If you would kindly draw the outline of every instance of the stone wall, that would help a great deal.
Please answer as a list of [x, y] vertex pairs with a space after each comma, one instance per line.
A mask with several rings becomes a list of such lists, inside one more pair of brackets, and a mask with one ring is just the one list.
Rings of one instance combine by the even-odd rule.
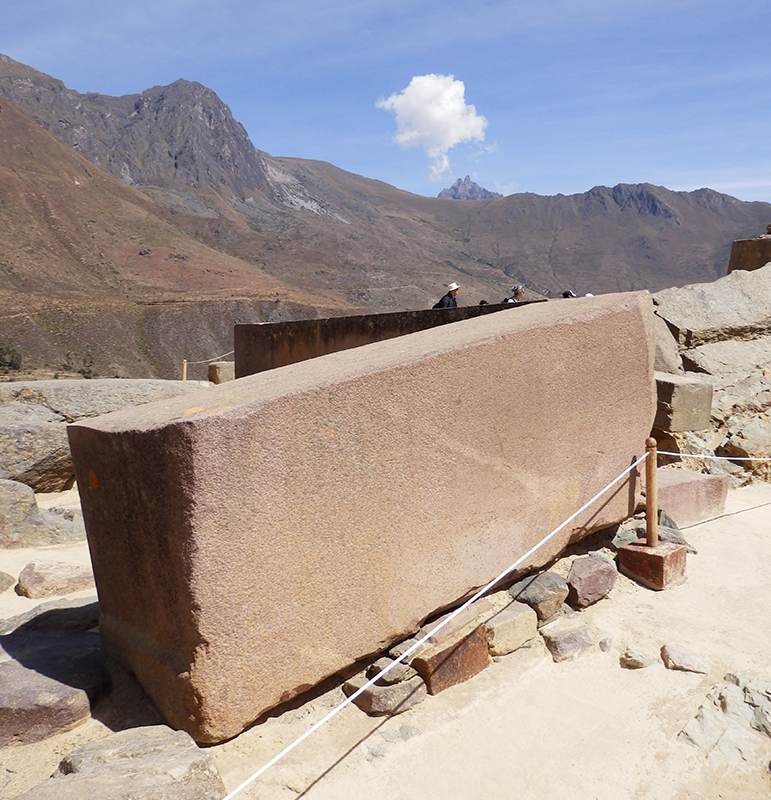
[[397, 337], [427, 329], [501, 311], [516, 312], [533, 303], [546, 301], [538, 300], [515, 304], [501, 304], [362, 315], [270, 323], [252, 323], [236, 324], [234, 330], [235, 365], [236, 377], [242, 377], [331, 353]]
[[[515, 561], [641, 455], [655, 414], [653, 313], [649, 294], [641, 292], [535, 304], [511, 313], [496, 313], [333, 354], [215, 386], [195, 394], [117, 412], [68, 427], [101, 606], [100, 631], [108, 651], [134, 672], [171, 725], [187, 730], [201, 743], [231, 738], [267, 710], [415, 631], [432, 612], [451, 606]], [[635, 474], [521, 565], [522, 573], [549, 562], [571, 540], [627, 517], [634, 509], [639, 491]]]
[[728, 268], [728, 275], [735, 270], [756, 270], [771, 262], [771, 235], [766, 235], [758, 238], [742, 240], [734, 240]]

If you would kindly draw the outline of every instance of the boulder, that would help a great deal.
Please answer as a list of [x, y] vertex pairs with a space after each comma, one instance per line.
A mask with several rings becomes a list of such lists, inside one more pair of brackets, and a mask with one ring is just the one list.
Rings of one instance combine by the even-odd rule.
[[0, 638], [0, 741], [0, 748], [10, 743], [25, 744], [38, 741], [76, 726], [89, 717], [92, 703], [109, 689], [110, 678], [105, 666], [106, 657], [98, 633], [65, 631], [47, 632], [32, 631], [14, 633]]
[[[369, 655], [409, 636], [435, 611], [452, 607], [528, 551], [640, 456], [654, 416], [653, 317], [649, 294], [642, 292], [584, 298], [576, 303], [536, 303], [334, 353], [207, 388], [196, 395], [145, 404], [67, 426], [101, 606], [100, 631], [110, 653], [135, 675], [172, 726], [186, 729], [201, 743], [231, 738], [266, 711]], [[520, 565], [524, 574], [548, 563], [570, 542], [627, 517], [637, 504], [639, 477], [624, 477], [604, 501], [573, 520]], [[603, 415], [596, 414], [597, 396], [604, 397]], [[615, 444], [598, 452], [598, 440]]]
[[540, 631], [544, 639], [546, 646], [555, 662], [560, 662], [574, 659], [594, 646], [595, 640], [588, 626], [584, 624], [578, 625], [560, 619], [544, 627]]
[[48, 559], [36, 559], [25, 566], [20, 575], [16, 591], [19, 595], [34, 599], [55, 595], [65, 595], [94, 587], [93, 573], [90, 566], [79, 565]]
[[62, 759], [57, 775], [20, 796], [16, 800], [82, 800], [87, 797], [102, 800], [159, 800], [167, 798], [177, 800], [220, 800], [227, 792], [213, 758], [199, 748], [188, 734], [161, 725], [128, 729], [80, 746]]
[[711, 283], [693, 284], [685, 287], [666, 289], [656, 293], [653, 297], [657, 315], [665, 320], [676, 336], [681, 348], [690, 349], [707, 343], [731, 339], [748, 340], [771, 334], [771, 263], [753, 272], [736, 271]]
[[42, 603], [19, 615], [0, 621], [0, 636], [17, 631], [88, 630], [97, 626], [99, 613], [99, 605], [96, 595], [83, 598], [59, 598]]
[[74, 470], [69, 449], [66, 424], [75, 420], [96, 416], [115, 410], [200, 390], [202, 384], [198, 382], [147, 380], [100, 379], [96, 380], [67, 380], [21, 381], [0, 384], [0, 478], [21, 482], [40, 492], [61, 491], [71, 486], [74, 480]]
[[84, 524], [67, 520], [57, 514], [38, 508], [33, 490], [24, 484], [14, 481], [0, 479], [0, 548], [18, 548], [44, 546], [84, 540], [86, 537]]
[[656, 343], [654, 369], [665, 373], [677, 374], [684, 372], [677, 341], [666, 322], [659, 316], [655, 314], [655, 329]]

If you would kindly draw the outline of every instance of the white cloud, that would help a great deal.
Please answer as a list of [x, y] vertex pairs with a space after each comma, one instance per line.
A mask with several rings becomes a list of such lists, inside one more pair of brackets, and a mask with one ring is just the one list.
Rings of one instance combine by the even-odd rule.
[[395, 141], [404, 149], [422, 147], [433, 162], [430, 172], [431, 179], [437, 181], [449, 168], [448, 151], [459, 143], [471, 141], [483, 141], [487, 120], [476, 112], [475, 106], [465, 103], [465, 84], [452, 76], [430, 74], [413, 77], [408, 86], [402, 92], [393, 94], [387, 99], [382, 98], [375, 104], [378, 108], [395, 112], [397, 127]]

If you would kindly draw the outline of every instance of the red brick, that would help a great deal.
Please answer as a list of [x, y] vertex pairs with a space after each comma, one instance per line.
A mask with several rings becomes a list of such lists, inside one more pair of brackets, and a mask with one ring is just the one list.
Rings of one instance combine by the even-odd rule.
[[434, 695], [452, 686], [463, 682], [482, 671], [491, 663], [488, 651], [486, 626], [482, 624], [475, 627], [470, 626], [458, 632], [453, 636], [423, 651], [411, 661], [411, 665], [425, 681], [430, 694]]
[[683, 545], [661, 542], [655, 547], [649, 547], [645, 540], [641, 539], [621, 547], [618, 552], [618, 560], [620, 571], [627, 576], [652, 589], [661, 590], [673, 587], [685, 582], [686, 549]]

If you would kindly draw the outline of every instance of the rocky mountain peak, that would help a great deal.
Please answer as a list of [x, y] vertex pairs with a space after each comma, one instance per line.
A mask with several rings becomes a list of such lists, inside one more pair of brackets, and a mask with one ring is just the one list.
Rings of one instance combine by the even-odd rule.
[[442, 190], [438, 195], [439, 198], [446, 198], [458, 200], [474, 200], [494, 198], [501, 198], [503, 195], [489, 191], [476, 183], [467, 175], [463, 181], [459, 177], [450, 188]]

